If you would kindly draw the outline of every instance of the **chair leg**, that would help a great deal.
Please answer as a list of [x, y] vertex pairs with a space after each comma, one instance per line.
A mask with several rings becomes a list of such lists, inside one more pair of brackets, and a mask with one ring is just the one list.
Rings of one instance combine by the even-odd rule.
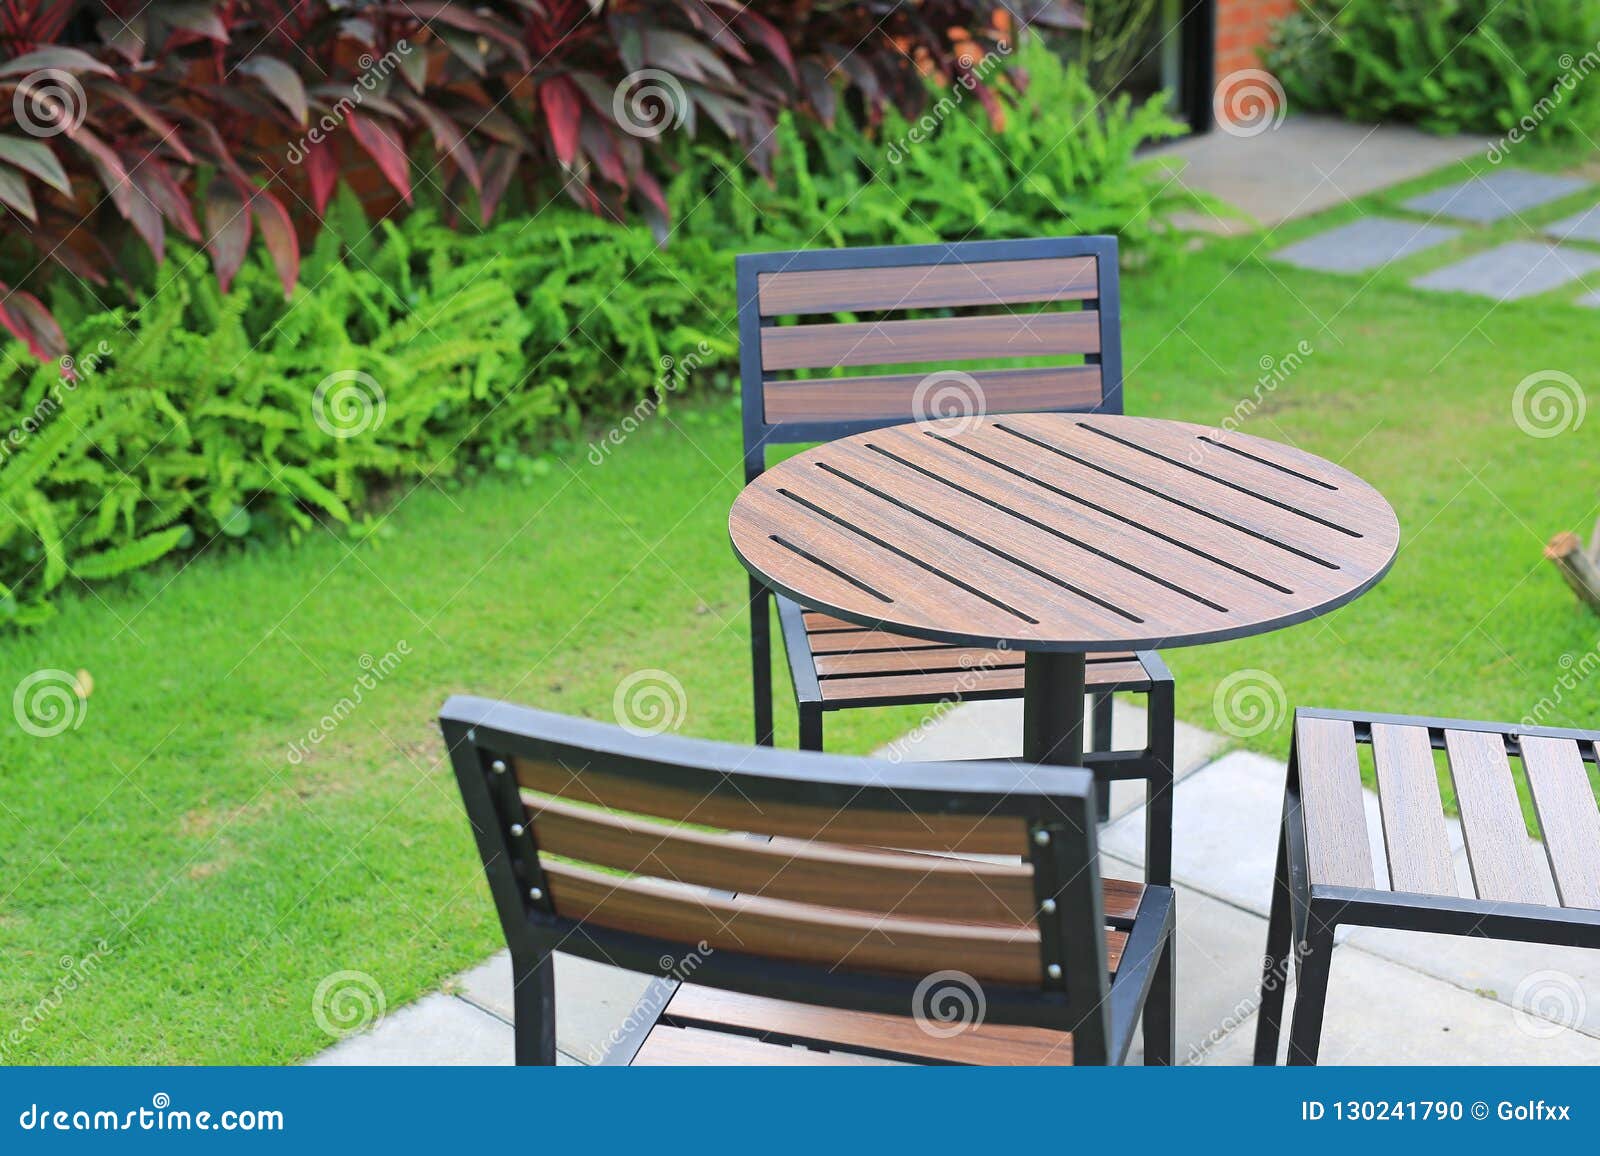
[[547, 952], [542, 955], [513, 953], [515, 1061], [518, 1066], [553, 1066], [556, 1062], [555, 1023], [555, 989], [553, 955]]
[[1297, 990], [1289, 1041], [1288, 1064], [1296, 1066], [1315, 1065], [1317, 1061], [1333, 946], [1335, 925], [1319, 926], [1314, 914], [1309, 922], [1314, 925], [1308, 933], [1302, 950], [1296, 952]]
[[1175, 749], [1175, 707], [1173, 687], [1169, 681], [1153, 686], [1147, 698], [1147, 745], [1152, 766], [1147, 779], [1146, 826], [1146, 881], [1152, 884], [1170, 886], [1172, 877], [1173, 807]]
[[798, 706], [799, 718], [799, 749], [818, 752], [823, 751], [823, 713], [820, 703], [800, 702]]
[[[1091, 749], [1098, 752], [1112, 751], [1113, 695], [1109, 692], [1098, 692], [1091, 695]], [[1096, 789], [1097, 819], [1102, 824], [1110, 820], [1110, 799], [1112, 784], [1108, 781], [1103, 784], [1104, 789]], [[1097, 782], [1097, 788], [1103, 785]]]
[[752, 578], [749, 585], [755, 737], [755, 744], [765, 746], [774, 746], [772, 665], [770, 606], [770, 593], [766, 587]]
[[1149, 995], [1143, 1011], [1142, 1025], [1145, 1066], [1170, 1066], [1174, 1063], [1176, 1044], [1175, 1033], [1176, 1003], [1175, 974], [1175, 934], [1170, 930], [1153, 974]]
[[1254, 1063], [1259, 1066], [1276, 1066], [1289, 964], [1290, 946], [1292, 935], [1291, 897], [1288, 880], [1286, 816], [1280, 835], [1259, 998]]

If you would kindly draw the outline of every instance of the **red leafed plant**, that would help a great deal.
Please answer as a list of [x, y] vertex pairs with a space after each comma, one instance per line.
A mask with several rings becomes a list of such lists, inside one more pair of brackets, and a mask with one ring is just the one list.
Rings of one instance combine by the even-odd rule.
[[[926, 95], [926, 76], [969, 73], [988, 47], [1034, 24], [1081, 27], [1081, 12], [1066, 0], [997, 4], [955, 0], [870, 0], [849, 4], [800, 2], [764, 5], [727, 0], [171, 0], [0, 0], [0, 109], [11, 109], [12, 122], [0, 127], [0, 266], [33, 285], [48, 262], [94, 286], [127, 275], [125, 234], [162, 259], [169, 229], [204, 245], [225, 288], [259, 237], [289, 293], [298, 275], [301, 239], [314, 228], [342, 177], [383, 211], [425, 187], [487, 221], [516, 177], [523, 188], [563, 191], [599, 213], [640, 212], [664, 229], [667, 207], [652, 166], [663, 163], [653, 146], [665, 132], [713, 127], [762, 172], [777, 115], [792, 106], [830, 120], [840, 97], [859, 101], [869, 123], [886, 102], [913, 114]], [[0, 280], [0, 322], [42, 359], [64, 353], [63, 334], [38, 296]], [[977, 82], [973, 89], [1000, 115], [993, 93]]]

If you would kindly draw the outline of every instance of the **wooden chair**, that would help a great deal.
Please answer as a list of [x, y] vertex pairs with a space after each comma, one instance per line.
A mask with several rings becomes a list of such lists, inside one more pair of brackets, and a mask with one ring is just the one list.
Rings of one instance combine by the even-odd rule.
[[[768, 253], [737, 257], [746, 483], [765, 471], [768, 446], [827, 440], [886, 426], [943, 416], [1042, 411], [1122, 413], [1122, 384], [1117, 249], [1115, 237], [1064, 237], [1026, 240]], [[751, 578], [750, 596], [756, 743], [773, 744], [770, 602], [775, 602], [798, 707], [800, 747], [822, 750], [824, 713], [851, 708], [1021, 697], [1024, 658], [1020, 652], [981, 651], [929, 642], [807, 611]], [[1087, 682], [1093, 711], [1088, 745], [1098, 752], [1110, 751], [1112, 694], [1130, 691], [1148, 696], [1149, 724], [1146, 746], [1131, 760], [1085, 760], [1103, 777], [1148, 777], [1154, 799], [1160, 777], [1172, 773], [1173, 680], [1156, 652], [1091, 654]], [[793, 371], [827, 371], [849, 367], [858, 372], [846, 377], [795, 377]], [[883, 372], [921, 362], [918, 372]], [[840, 313], [866, 319], [838, 323]]]
[[[1600, 760], [1600, 733], [1430, 718], [1301, 709], [1296, 714], [1264, 969], [1255, 1053], [1256, 1064], [1276, 1064], [1290, 957], [1296, 960], [1298, 983], [1287, 1056], [1291, 1065], [1316, 1063], [1335, 932], [1340, 925], [1359, 925], [1558, 945], [1600, 948], [1600, 817], [1588, 767]], [[1435, 751], [1445, 752], [1460, 816], [1471, 885], [1458, 878], [1441, 799]], [[1369, 746], [1378, 788], [1383, 853], [1376, 862], [1363, 799], [1359, 751]], [[1531, 848], [1511, 768], [1519, 760], [1537, 813], [1548, 871]]]
[[[1100, 880], [1091, 776], [1082, 770], [980, 763], [906, 764], [635, 734], [611, 726], [476, 698], [452, 697], [440, 721], [513, 961], [517, 1063], [554, 1064], [556, 1003], [552, 954], [556, 950], [664, 977], [635, 1017], [641, 1026], [612, 1050], [611, 1063], [861, 1063], [887, 1060], [1105, 1064], [1123, 1062], [1142, 1012], [1146, 1062], [1172, 1062], [1173, 898], [1170, 888]], [[983, 1024], [956, 1033], [938, 1016], [952, 981], [965, 989]], [[1015, 856], [998, 862], [955, 855]]]

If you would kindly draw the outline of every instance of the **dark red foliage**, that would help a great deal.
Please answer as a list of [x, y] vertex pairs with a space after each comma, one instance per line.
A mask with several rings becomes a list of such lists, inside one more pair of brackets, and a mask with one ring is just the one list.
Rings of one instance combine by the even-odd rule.
[[[1066, 0], [1003, 4], [936, 0], [749, 4], [734, 0], [491, 0], [477, 4], [437, 0], [0, 0], [0, 108], [30, 111], [0, 130], [0, 246], [33, 250], [94, 285], [120, 273], [119, 229], [136, 236], [160, 260], [168, 229], [205, 245], [224, 286], [237, 273], [254, 238], [262, 240], [288, 293], [298, 275], [300, 238], [316, 226], [342, 176], [368, 201], [410, 202], [424, 184], [488, 220], [516, 176], [523, 188], [561, 188], [590, 209], [621, 215], [633, 208], [664, 228], [667, 206], [652, 166], [663, 133], [714, 128], [764, 171], [776, 117], [790, 106], [830, 120], [841, 98], [857, 101], [870, 121], [890, 101], [913, 114], [925, 97], [927, 75], [969, 72], [987, 49], [1031, 24], [1079, 24], [1081, 13]], [[61, 333], [38, 298], [0, 283], [0, 322], [42, 358], [63, 353]]]

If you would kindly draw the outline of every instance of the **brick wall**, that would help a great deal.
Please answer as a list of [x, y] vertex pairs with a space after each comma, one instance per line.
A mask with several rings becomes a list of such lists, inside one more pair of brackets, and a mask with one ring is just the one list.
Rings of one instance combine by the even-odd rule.
[[1238, 70], [1261, 67], [1258, 50], [1267, 43], [1273, 24], [1296, 8], [1298, 0], [1217, 0], [1215, 76], [1219, 82], [1229, 74]]

